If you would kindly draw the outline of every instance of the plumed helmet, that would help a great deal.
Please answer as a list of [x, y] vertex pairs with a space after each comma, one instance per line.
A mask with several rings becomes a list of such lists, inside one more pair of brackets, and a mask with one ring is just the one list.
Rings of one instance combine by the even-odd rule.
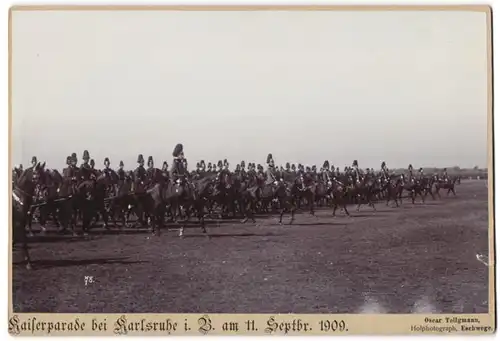
[[105, 157], [104, 162], [105, 163], [109, 163], [110, 161], [108, 157]]
[[384, 169], [385, 169], [386, 165], [385, 161], [384, 160], [381, 164], [381, 168]]
[[353, 167], [357, 167], [358, 165], [358, 161], [356, 160], [354, 160], [352, 164]]
[[245, 166], [245, 162], [243, 159], [240, 164], [240, 165], [243, 169]]
[[119, 163], [120, 168], [121, 167], [124, 167], [124, 162], [121, 160]]
[[323, 166], [324, 169], [329, 169], [329, 161], [327, 160], [325, 160]]
[[144, 158], [142, 154], [139, 154], [137, 159], [137, 163], [142, 163], [144, 162]]
[[175, 146], [175, 147], [173, 151], [173, 156], [176, 157], [180, 156], [180, 155], [183, 151], [183, 145], [179, 143]]
[[221, 160], [219, 160], [217, 164], [218, 167], [222, 167], [223, 165]]
[[84, 160], [88, 160], [90, 158], [88, 150], [84, 150], [82, 159]]
[[288, 162], [287, 161], [285, 166], [288, 170], [290, 167], [290, 163]]
[[269, 153], [267, 157], [267, 159], [266, 163], [270, 163], [271, 162], [273, 158], [271, 153]]
[[148, 164], [153, 163], [153, 157], [152, 156], [148, 156]]
[[90, 161], [89, 161], [91, 166], [95, 166], [95, 162], [94, 159], [90, 159]]
[[410, 171], [413, 170], [413, 167], [410, 163], [408, 167], [408, 168]]
[[32, 162], [33, 163], [37, 163], [37, 158], [38, 157], [34, 156], [33, 155], [31, 163]]

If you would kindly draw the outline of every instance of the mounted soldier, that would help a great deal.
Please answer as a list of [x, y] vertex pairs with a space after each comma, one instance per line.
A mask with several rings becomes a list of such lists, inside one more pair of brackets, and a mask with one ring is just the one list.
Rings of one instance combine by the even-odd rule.
[[262, 165], [258, 164], [257, 165], [256, 170], [257, 176], [262, 177], [264, 176], [264, 169]]
[[179, 143], [175, 147], [172, 154], [174, 158], [173, 161], [172, 167], [170, 172], [172, 181], [181, 183], [180, 182], [185, 176], [186, 169], [184, 168], [186, 163], [184, 162], [184, 158], [183, 145]]
[[148, 167], [146, 171], [146, 178], [149, 186], [152, 185], [154, 185], [154, 181], [156, 180], [156, 168], [154, 168], [154, 163], [153, 158], [152, 156], [148, 156], [148, 164], [147, 162]]
[[121, 182], [125, 181], [126, 177], [126, 174], [124, 170], [124, 162], [121, 160], [119, 163], [119, 167], [117, 171], [118, 178]]
[[77, 178], [78, 174], [77, 169], [74, 165], [72, 156], [67, 156], [67, 157], [66, 161], [67, 167], [63, 169], [63, 177], [67, 180], [65, 181], [70, 181], [71, 183], [76, 184], [78, 180]]
[[216, 171], [215, 169], [216, 173], [218, 173], [222, 172], [223, 168], [223, 164], [221, 160], [219, 160], [217, 164], [217, 168]]
[[353, 171], [356, 181], [361, 182], [362, 178], [362, 172], [359, 168], [358, 161], [356, 160], [354, 160], [352, 166]]
[[33, 156], [31, 162], [32, 167], [34, 170], [37, 164], [38, 163], [37, 158], [36, 156]]
[[82, 158], [84, 162], [82, 163], [80, 167], [80, 171], [81, 179], [84, 181], [89, 180], [91, 176], [92, 172], [92, 168], [89, 163], [89, 159], [90, 159], [88, 150], [84, 150]]
[[167, 161], [164, 161], [162, 167], [162, 175], [165, 180], [168, 180], [169, 176], [168, 165]]
[[138, 157], [137, 162], [139, 165], [134, 171], [134, 176], [136, 184], [140, 184], [139, 183], [143, 186], [146, 179], [146, 171], [144, 167], [144, 158], [142, 154], [139, 154]]
[[329, 161], [327, 160], [325, 160], [322, 168], [321, 177], [322, 181], [327, 184], [331, 184], [331, 181], [329, 171]]
[[202, 160], [200, 162], [200, 169], [201, 173], [205, 173], [206, 171], [206, 167], [205, 162], [206, 161]]
[[268, 167], [267, 166], [266, 175], [266, 185], [270, 185], [276, 182], [277, 181], [276, 176], [276, 172], [274, 162], [272, 155], [273, 154], [268, 154], [266, 162]]
[[242, 178], [246, 178], [247, 174], [247, 172], [245, 168], [246, 166], [246, 164], [244, 160], [242, 160], [240, 164], [240, 169], [241, 167], [240, 174]]
[[449, 180], [447, 172], [447, 168], [444, 168], [443, 171], [443, 180], [446, 182], [450, 181]]
[[382, 161], [381, 168], [381, 170], [383, 174], [385, 177], [385, 178], [389, 179], [390, 175], [389, 173], [389, 169], [387, 167], [385, 161]]
[[423, 181], [425, 177], [424, 172], [422, 166], [420, 169], [419, 167], [418, 176], [418, 181], [421, 182]]
[[413, 167], [410, 163], [408, 167], [409, 175], [409, 179], [412, 183], [413, 181], [414, 183], [415, 179], [413, 175]]
[[88, 150], [84, 150], [82, 158], [83, 159], [83, 163], [81, 164], [80, 168], [86, 168], [86, 169], [90, 168], [89, 162], [90, 158]]

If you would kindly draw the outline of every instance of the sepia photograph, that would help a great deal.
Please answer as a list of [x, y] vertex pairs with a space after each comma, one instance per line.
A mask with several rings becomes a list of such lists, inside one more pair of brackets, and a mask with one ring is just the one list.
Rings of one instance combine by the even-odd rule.
[[470, 10], [275, 10], [97, 9], [12, 9], [10, 15], [10, 171], [11, 207], [10, 301], [12, 313], [132, 314], [487, 314], [493, 312], [493, 150], [490, 11]]

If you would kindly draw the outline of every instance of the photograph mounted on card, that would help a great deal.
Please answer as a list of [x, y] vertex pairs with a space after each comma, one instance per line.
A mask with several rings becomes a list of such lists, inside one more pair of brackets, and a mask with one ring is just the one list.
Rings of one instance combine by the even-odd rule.
[[18, 6], [11, 8], [9, 20], [10, 215], [9, 270], [9, 333], [18, 335], [244, 335], [419, 334], [492, 333], [495, 329], [491, 8], [484, 6]]

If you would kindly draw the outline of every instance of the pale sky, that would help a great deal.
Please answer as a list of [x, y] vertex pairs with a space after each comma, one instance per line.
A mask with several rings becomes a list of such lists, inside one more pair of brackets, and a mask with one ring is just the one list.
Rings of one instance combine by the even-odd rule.
[[233, 167], [242, 160], [265, 164], [267, 154], [272, 153], [278, 165], [293, 162], [321, 166], [325, 159], [342, 168], [357, 158], [361, 167], [379, 168], [382, 159], [391, 167], [406, 167], [410, 162], [415, 167], [487, 166], [487, 14], [476, 12], [311, 12], [268, 12], [88, 11], [13, 12], [13, 70], [12, 77], [13, 163], [28, 165], [33, 154], [53, 168], [63, 168], [67, 156], [76, 151], [79, 165], [85, 148], [100, 168], [107, 156], [115, 168], [122, 159], [127, 169], [136, 168], [137, 154], [153, 155], [157, 168], [165, 159], [171, 164], [174, 145], [181, 142], [191, 168], [201, 159], [213, 162], [227, 158]]

